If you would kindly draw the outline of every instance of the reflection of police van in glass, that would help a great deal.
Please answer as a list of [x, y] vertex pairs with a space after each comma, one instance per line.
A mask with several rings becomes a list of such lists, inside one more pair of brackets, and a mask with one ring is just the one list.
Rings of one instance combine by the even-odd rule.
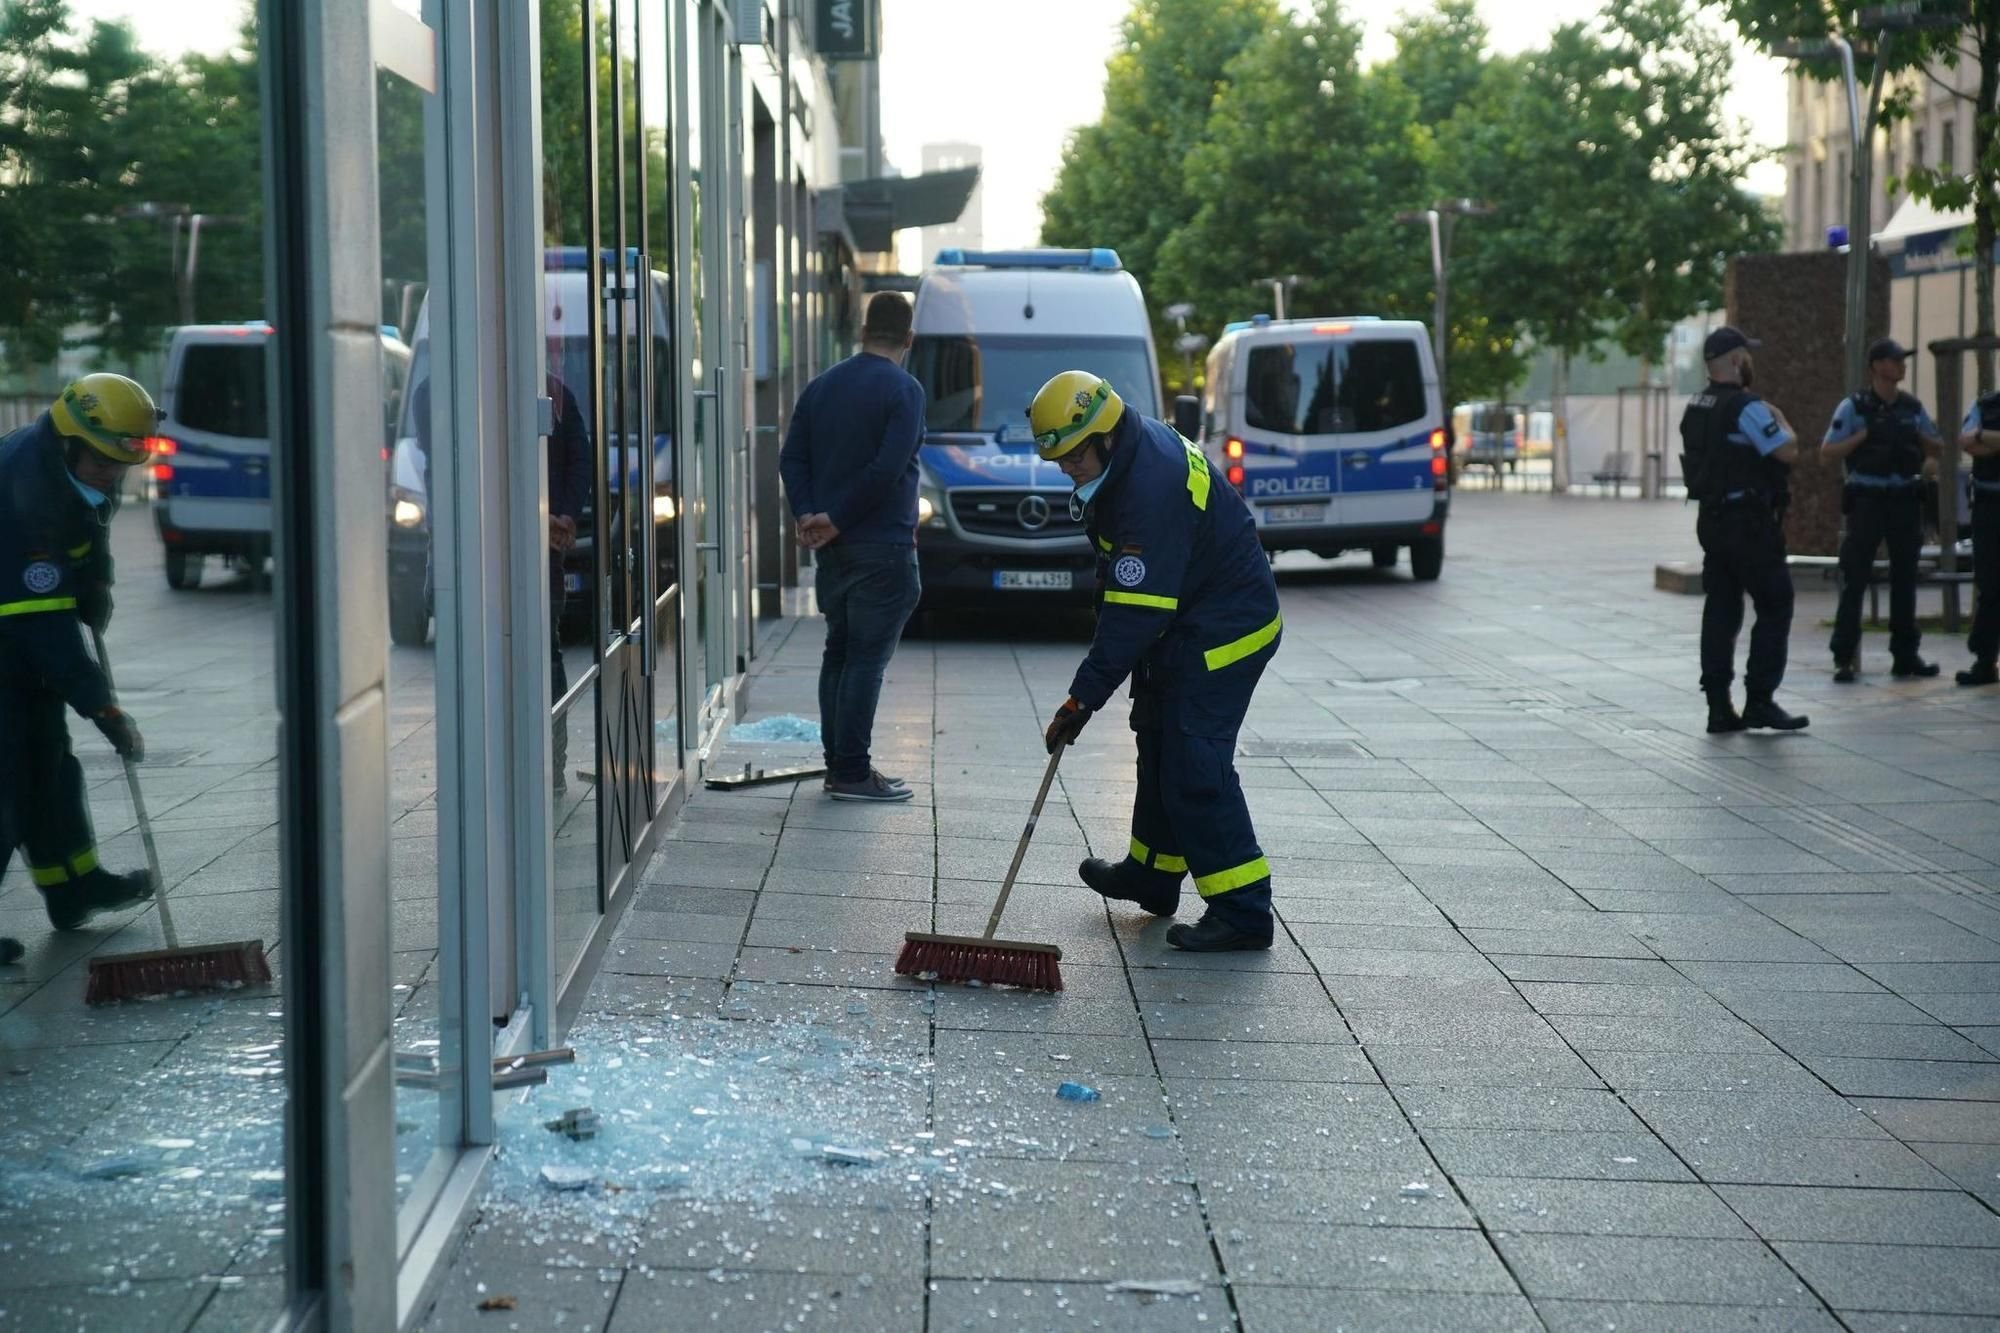
[[1112, 250], [1028, 250], [997, 252], [942, 251], [919, 285], [914, 306], [914, 343], [906, 366], [927, 394], [927, 420], [922, 450], [918, 542], [925, 607], [946, 609], [1025, 597], [1088, 604], [1094, 596], [1095, 561], [1082, 525], [1069, 516], [1072, 485], [1057, 466], [1036, 456], [1025, 409], [1041, 385], [1061, 370], [1087, 370], [1110, 381], [1130, 410], [1156, 417], [1160, 411], [1158, 367], [1143, 296]]
[[1329, 559], [1349, 550], [1368, 550], [1379, 569], [1394, 566], [1399, 548], [1409, 548], [1414, 577], [1424, 581], [1441, 573], [1449, 492], [1445, 421], [1428, 334], [1421, 323], [1360, 317], [1277, 321], [1261, 316], [1228, 326], [1207, 359], [1202, 425], [1204, 451], [1248, 502], [1264, 546], [1268, 551], [1306, 550]]
[[[581, 247], [560, 247], [545, 251], [544, 332], [548, 371], [573, 394], [590, 436], [592, 471], [608, 462], [607, 490], [613, 503], [628, 489], [650, 491], [662, 588], [670, 582], [675, 556], [672, 435], [673, 389], [669, 343], [671, 297], [665, 273], [653, 271], [651, 326], [654, 370], [651, 416], [653, 435], [649, 451], [629, 436], [613, 441], [608, 449], [595, 437], [594, 395], [603, 392], [606, 423], [616, 421], [619, 366], [618, 303], [606, 289], [602, 372], [592, 378], [587, 251]], [[430, 554], [431, 516], [426, 468], [413, 415], [419, 395], [409, 394], [392, 453], [390, 472], [390, 628], [395, 643], [421, 645], [427, 638], [432, 608], [426, 573]], [[595, 485], [588, 486], [574, 545], [563, 558], [566, 621], [589, 622], [595, 586]], [[630, 418], [639, 416], [639, 315], [628, 300], [625, 312], [625, 410]], [[411, 388], [430, 376], [429, 299], [426, 295], [412, 332]], [[621, 280], [612, 250], [602, 256], [606, 284]], [[640, 478], [650, 456], [651, 488]], [[628, 289], [632, 280], [628, 270], [621, 278]]]
[[[175, 590], [198, 586], [206, 556], [218, 556], [260, 573], [271, 542], [271, 444], [267, 403], [266, 350], [273, 334], [268, 323], [258, 321], [239, 324], [188, 325], [172, 331], [160, 400], [164, 414], [158, 433], [147, 445], [155, 456], [150, 483], [156, 529], [163, 543], [166, 580]], [[399, 413], [412, 352], [386, 327], [382, 333], [385, 435]], [[355, 447], [381, 449], [384, 440], [355, 441]]]

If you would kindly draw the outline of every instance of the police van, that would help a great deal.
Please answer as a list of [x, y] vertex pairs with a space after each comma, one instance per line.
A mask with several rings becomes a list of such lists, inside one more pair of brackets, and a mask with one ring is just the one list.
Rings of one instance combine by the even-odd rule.
[[1433, 581], [1441, 573], [1450, 493], [1445, 419], [1428, 332], [1419, 322], [1357, 317], [1280, 320], [1262, 317], [1228, 326], [1208, 356], [1200, 425], [1204, 452], [1247, 500], [1264, 546], [1270, 553], [1302, 549], [1330, 559], [1350, 550], [1367, 550], [1378, 568], [1393, 568], [1402, 549], [1409, 549], [1414, 578]]
[[[181, 326], [171, 333], [161, 398], [164, 415], [157, 436], [150, 439], [152, 512], [164, 548], [165, 579], [174, 590], [198, 587], [206, 558], [213, 555], [260, 573], [271, 540], [271, 442], [267, 400], [266, 351], [273, 333], [267, 322]], [[380, 450], [400, 413], [412, 351], [386, 326], [381, 336], [385, 396], [382, 437], [354, 442], [354, 447]]]
[[[650, 441], [626, 436], [603, 443], [591, 437], [591, 468], [608, 467], [606, 489], [613, 502], [628, 492], [650, 497], [661, 588], [671, 582], [676, 550], [673, 446], [674, 386], [669, 341], [671, 294], [666, 274], [655, 269], [650, 283], [653, 380]], [[606, 422], [615, 421], [620, 360], [618, 353], [619, 292], [606, 288], [602, 372], [593, 377], [587, 248], [551, 247], [544, 253], [544, 335], [547, 369], [571, 393], [590, 431], [596, 395], [604, 393]], [[389, 618], [393, 642], [421, 646], [427, 639], [433, 608], [428, 574], [432, 519], [429, 463], [420, 447], [416, 410], [421, 396], [412, 392], [407, 398], [390, 459]], [[595, 599], [595, 485], [588, 486], [574, 544], [562, 557], [566, 617], [580, 621], [589, 619]], [[623, 284], [625, 411], [639, 419], [640, 367], [636, 343], [642, 335], [629, 267], [621, 274], [614, 250], [601, 254], [604, 282]], [[430, 375], [429, 304], [427, 295], [412, 331], [411, 389]]]
[[1036, 390], [1058, 371], [1083, 369], [1108, 380], [1132, 411], [1157, 417], [1161, 410], [1158, 364], [1141, 288], [1112, 250], [1029, 249], [1013, 251], [943, 250], [921, 278], [914, 305], [914, 343], [905, 367], [924, 387], [927, 404], [920, 468], [918, 547], [925, 609], [950, 609], [1025, 598], [1088, 605], [1094, 594], [1095, 561], [1082, 525], [1070, 516], [1072, 485], [1057, 466], [1037, 457], [1025, 412]]

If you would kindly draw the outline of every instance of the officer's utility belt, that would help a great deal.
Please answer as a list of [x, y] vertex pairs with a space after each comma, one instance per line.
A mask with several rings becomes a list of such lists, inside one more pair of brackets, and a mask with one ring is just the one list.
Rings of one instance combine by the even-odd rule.
[[1718, 509], [1748, 508], [1769, 511], [1775, 507], [1775, 500], [1770, 494], [1756, 490], [1745, 490], [1744, 492], [1702, 501], [1703, 506]]
[[1974, 477], [1969, 478], [1974, 491], [1982, 493], [1996, 495], [2000, 495], [2000, 480], [1987, 481]]
[[1867, 473], [1857, 473], [1849, 476], [1845, 483], [1848, 488], [1858, 491], [1901, 491], [1913, 488], [1923, 483], [1921, 476], [1908, 476]]

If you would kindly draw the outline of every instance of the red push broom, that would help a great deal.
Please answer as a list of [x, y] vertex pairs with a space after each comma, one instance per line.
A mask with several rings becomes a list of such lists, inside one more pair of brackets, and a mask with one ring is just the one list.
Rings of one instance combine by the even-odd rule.
[[[260, 940], [246, 940], [211, 946], [179, 947], [154, 838], [133, 758], [124, 757], [123, 766], [144, 848], [167, 948], [163, 949], [93, 957], [89, 963], [86, 1003], [91, 1005], [169, 995], [181, 992], [269, 984], [272, 974]], [[101, 632], [92, 631], [99, 664], [109, 684], [111, 669]]]
[[1057, 945], [994, 938], [995, 934], [1066, 747], [1060, 746], [1052, 753], [1044, 777], [983, 935], [978, 937], [909, 932], [893, 969], [902, 976], [933, 976], [939, 981], [997, 984], [1052, 992], [1064, 989], [1059, 968], [1061, 950]]

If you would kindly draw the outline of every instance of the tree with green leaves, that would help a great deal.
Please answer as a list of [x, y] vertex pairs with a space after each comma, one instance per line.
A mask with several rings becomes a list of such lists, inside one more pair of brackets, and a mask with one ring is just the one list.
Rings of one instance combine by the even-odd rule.
[[[1976, 334], [1989, 337], [1995, 333], [1994, 252], [2000, 229], [1996, 229], [1995, 191], [2000, 188], [2000, 0], [1960, 0], [1956, 3], [1919, 4], [1920, 29], [1886, 30], [1864, 26], [1863, 16], [1880, 5], [1846, 5], [1824, 0], [1805, 5], [1774, 0], [1726, 0], [1723, 7], [1748, 41], [1767, 48], [1783, 41], [1811, 41], [1838, 35], [1852, 45], [1857, 83], [1864, 83], [1860, 121], [1868, 149], [1851, 163], [1857, 174], [1870, 171], [1875, 130], [1911, 116], [1917, 92], [1927, 86], [1945, 86], [1930, 73], [1971, 62], [1978, 75], [1977, 90], [1969, 94], [1948, 85], [1952, 97], [1969, 104], [1974, 132], [1971, 171], [1914, 162], [1897, 183], [1941, 211], [1972, 210]], [[1795, 62], [1797, 72], [1824, 82], [1845, 78], [1838, 56], [1827, 55]], [[1979, 393], [1995, 389], [1994, 358], [1984, 353], [1977, 358]]]
[[1179, 186], [1180, 166], [1207, 134], [1211, 106], [1225, 83], [1225, 70], [1232, 58], [1259, 36], [1279, 27], [1283, 19], [1277, 0], [1135, 0], [1122, 25], [1122, 40], [1107, 63], [1102, 116], [1076, 133], [1066, 147], [1056, 181], [1043, 201], [1042, 241], [1047, 245], [1114, 248], [1151, 296], [1156, 313], [1180, 295], [1159, 287], [1154, 278], [1161, 246], [1193, 216], [1199, 201]]

